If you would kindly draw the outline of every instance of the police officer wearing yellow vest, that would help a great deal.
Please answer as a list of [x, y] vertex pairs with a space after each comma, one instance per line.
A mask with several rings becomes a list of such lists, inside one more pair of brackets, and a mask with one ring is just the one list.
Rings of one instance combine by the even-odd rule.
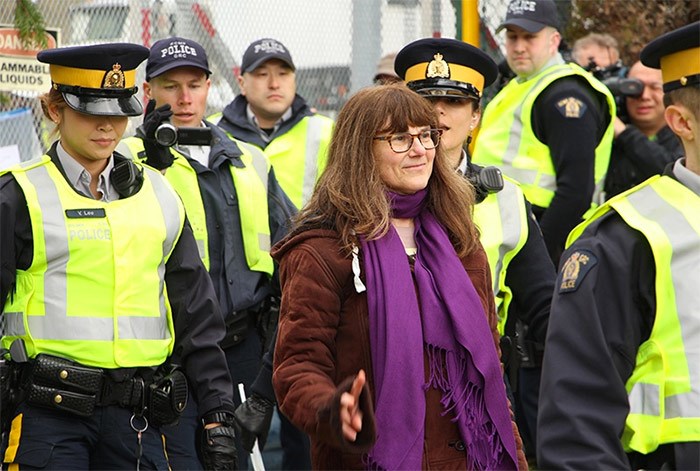
[[[477, 204], [474, 210], [474, 219], [480, 230], [480, 238], [489, 259], [499, 321], [499, 333], [504, 336], [508, 325], [507, 340], [514, 339], [515, 321], [519, 320], [528, 327], [526, 339], [528, 344], [544, 344], [552, 292], [556, 275], [554, 267], [548, 255], [539, 227], [518, 184], [507, 177], [501, 179], [497, 168], [485, 169], [470, 162], [466, 149], [480, 117], [480, 102], [483, 90], [494, 81], [497, 75], [497, 65], [489, 56], [479, 49], [461, 41], [445, 38], [424, 38], [406, 45], [398, 54], [395, 61], [397, 74], [404, 79], [409, 87], [431, 101], [437, 112], [442, 135], [440, 145], [453, 166], [473, 183], [477, 194]], [[520, 408], [519, 421], [521, 436], [532, 435], [531, 452], [534, 457], [534, 440], [539, 374], [537, 367], [533, 382], [521, 382], [515, 393], [522, 403], [533, 406]], [[515, 343], [501, 350], [517, 353]], [[514, 370], [510, 370], [512, 383], [518, 380]], [[517, 360], [511, 363], [517, 369]], [[531, 375], [529, 369], [522, 374]], [[509, 345], [502, 341], [502, 347]]]
[[[269, 323], [275, 324], [277, 313], [269, 300], [280, 290], [273, 282], [275, 268], [269, 254], [270, 246], [286, 233], [288, 220], [297, 211], [279, 185], [268, 160], [258, 148], [230, 138], [217, 126], [203, 119], [210, 84], [207, 54], [200, 44], [187, 38], [172, 37], [157, 41], [151, 48], [146, 68], [145, 93], [149, 99], [148, 112], [135, 137], [126, 139], [131, 154], [161, 169], [182, 199], [200, 250], [200, 255], [210, 273], [227, 326], [227, 334], [222, 343], [234, 383], [242, 383], [248, 389], [258, 371], [265, 344], [268, 315], [276, 318]], [[165, 123], [176, 127], [179, 137], [194, 129], [208, 129], [212, 133], [209, 142], [196, 142], [186, 146], [179, 142], [171, 147], [163, 146], [155, 140], [156, 131]], [[190, 445], [195, 444], [193, 424], [190, 420], [190, 428], [169, 430], [171, 441], [178, 441], [177, 467], [184, 469], [198, 468], [196, 456]], [[247, 454], [239, 447], [239, 460], [242, 467], [247, 463]], [[241, 402], [237, 390], [233, 400], [237, 405]]]
[[700, 327], [700, 228], [698, 216], [700, 212], [700, 22], [696, 22], [656, 38], [641, 51], [641, 60], [646, 66], [662, 69], [666, 122], [682, 142], [686, 156], [669, 165], [663, 173], [609, 200], [570, 234], [553, 300], [541, 384], [538, 442], [539, 464], [546, 469], [700, 469], [700, 351], [697, 332]]
[[238, 80], [241, 92], [220, 114], [211, 119], [236, 139], [256, 146], [263, 150], [276, 170], [281, 186], [298, 209], [310, 199], [317, 178], [325, 168], [327, 158], [326, 154], [332, 131], [333, 121], [329, 118], [312, 111], [306, 101], [296, 93], [296, 69], [289, 50], [281, 42], [271, 38], [264, 38], [255, 41], [249, 45], [243, 56]]
[[[211, 281], [200, 259], [183, 206], [173, 188], [157, 170], [133, 162], [113, 152], [127, 126], [128, 116], [140, 115], [142, 108], [136, 97], [135, 69], [148, 56], [148, 49], [134, 44], [104, 44], [41, 51], [36, 58], [49, 66], [53, 88], [41, 98], [44, 112], [57, 126], [59, 138], [44, 157], [12, 167], [0, 177], [0, 247], [2, 251], [2, 276], [0, 280], [0, 301], [5, 328], [1, 346], [10, 353], [16, 401], [7, 442], [3, 446], [3, 462], [21, 469], [167, 469], [168, 463], [160, 433], [161, 426], [177, 421], [190, 393], [198, 398], [199, 414], [205, 425], [202, 453], [207, 469], [236, 469], [232, 411], [232, 383], [220, 344], [225, 329]], [[179, 370], [167, 360], [172, 356], [183, 365]]]
[[[278, 40], [271, 38], [261, 38], [251, 43], [243, 54], [238, 80], [241, 92], [222, 112], [209, 118], [234, 138], [260, 148], [271, 161], [281, 186], [297, 208], [301, 208], [310, 198], [316, 181], [325, 168], [333, 124], [331, 119], [313, 111], [304, 98], [296, 93], [296, 68], [289, 49]], [[308, 438], [294, 427], [285, 417], [281, 416], [280, 438], [283, 450], [283, 469], [305, 469], [311, 467]], [[271, 362], [267, 362], [255, 383], [258, 395], [274, 396], [270, 380]], [[271, 417], [268, 407], [264, 412], [263, 416]]]
[[581, 221], [584, 213], [599, 203], [610, 156], [613, 134], [612, 118], [615, 114], [614, 98], [607, 88], [578, 65], [565, 63], [558, 51], [561, 38], [556, 6], [553, 0], [512, 0], [508, 7], [506, 18], [497, 31], [506, 29], [505, 47], [508, 65], [516, 75], [493, 99], [486, 108], [472, 159], [476, 164], [497, 166], [508, 176], [519, 182], [540, 224], [549, 253], [554, 263], [558, 263], [568, 232]]

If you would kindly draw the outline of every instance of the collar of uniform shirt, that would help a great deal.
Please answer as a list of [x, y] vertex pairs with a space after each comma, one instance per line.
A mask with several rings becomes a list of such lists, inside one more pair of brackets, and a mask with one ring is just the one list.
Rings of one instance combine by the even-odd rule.
[[558, 65], [566, 63], [565, 62], [561, 54], [558, 51], [543, 67], [532, 74], [528, 76], [520, 77], [516, 77], [517, 83], [523, 83], [540, 73], [542, 71], [553, 66]]
[[[60, 162], [71, 185], [87, 197], [94, 199], [90, 190], [91, 176], [88, 171], [67, 153], [59, 141], [57, 148], [57, 154]], [[110, 157], [106, 167], [100, 174], [97, 186], [97, 190], [102, 196], [101, 201], [108, 202], [119, 199], [118, 195], [109, 178], [110, 172], [114, 166], [113, 161], [113, 157]]]
[[[246, 112], [248, 121], [260, 130], [260, 134], [265, 142], [270, 142], [270, 136], [260, 128], [257, 119], [254, 114], [249, 104], [248, 104], [246, 108]], [[272, 134], [276, 131], [283, 122], [291, 118], [292, 114], [292, 109], [290, 106], [276, 123], [275, 123]]]
[[689, 189], [698, 195], [700, 195], [700, 176], [685, 167], [685, 157], [676, 161], [673, 167], [673, 173], [680, 182]]

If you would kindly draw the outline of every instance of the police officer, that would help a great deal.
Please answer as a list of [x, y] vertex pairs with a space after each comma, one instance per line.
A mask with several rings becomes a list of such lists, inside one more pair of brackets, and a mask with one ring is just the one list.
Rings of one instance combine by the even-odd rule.
[[[311, 109], [303, 97], [296, 93], [296, 68], [288, 48], [278, 40], [271, 38], [262, 38], [251, 43], [243, 54], [238, 82], [242, 92], [220, 113], [209, 117], [232, 137], [261, 149], [269, 159], [275, 170], [281, 186], [297, 208], [301, 208], [310, 198], [317, 180], [325, 168], [333, 121]], [[308, 438], [294, 427], [285, 417], [281, 416], [280, 440], [283, 449], [282, 468], [287, 469], [307, 469], [311, 467]], [[273, 398], [269, 397], [263, 401], [263, 389], [258, 389], [255, 408], [269, 417], [269, 408]], [[267, 372], [261, 372], [264, 378], [258, 384], [269, 384]], [[271, 388], [265, 387], [267, 394], [272, 392]]]
[[700, 320], [700, 278], [697, 268], [700, 263], [700, 148], [700, 22], [696, 22], [656, 38], [642, 50], [641, 59], [646, 66], [662, 69], [668, 126], [681, 138], [686, 156], [669, 165], [663, 175], [654, 176], [638, 186], [610, 200], [570, 234], [553, 300], [541, 384], [538, 442], [539, 465], [547, 469], [700, 469], [700, 363], [697, 334]]
[[606, 87], [578, 65], [565, 63], [558, 49], [561, 39], [556, 5], [553, 0], [512, 0], [508, 7], [506, 18], [497, 31], [506, 29], [506, 58], [509, 66], [516, 75], [494, 98], [485, 109], [484, 117], [474, 151], [473, 162], [482, 165], [494, 165], [520, 183], [540, 224], [550, 256], [557, 265], [568, 233], [581, 220], [585, 212], [598, 204], [609, 159], [613, 134], [612, 119], [615, 115], [614, 98]]
[[[466, 147], [470, 143], [472, 130], [479, 124], [481, 92], [497, 77], [497, 64], [481, 50], [461, 41], [447, 38], [424, 38], [406, 45], [396, 56], [396, 72], [406, 81], [408, 86], [432, 102], [437, 112], [442, 133], [440, 147], [453, 166], [473, 183], [477, 192], [477, 204], [474, 210], [474, 218], [481, 232], [480, 238], [489, 259], [501, 335], [509, 334], [502, 342], [502, 350], [517, 355], [515, 340], [515, 324], [517, 319], [527, 327], [527, 346], [544, 343], [555, 274], [555, 269], [549, 257], [538, 225], [518, 184], [507, 177], [501, 179], [497, 168], [484, 169], [470, 162]], [[523, 403], [531, 406], [518, 409], [521, 435], [531, 434], [531, 452], [534, 457], [534, 438], [539, 380], [539, 368], [522, 370], [520, 387], [514, 387]], [[514, 386], [517, 379], [517, 358], [511, 360], [510, 379]]]
[[[205, 430], [201, 453], [208, 469], [236, 469], [232, 411], [232, 383], [219, 342], [225, 331], [211, 282], [200, 259], [180, 199], [160, 173], [113, 152], [127, 126], [128, 116], [140, 115], [142, 108], [136, 97], [135, 68], [148, 56], [148, 49], [134, 44], [104, 44], [41, 51], [37, 60], [50, 65], [52, 89], [41, 98], [45, 115], [56, 124], [59, 138], [42, 158], [22, 163], [0, 176], [0, 247], [2, 251], [2, 276], [0, 280], [0, 304], [7, 327], [1, 345], [10, 352], [20, 380], [14, 386], [19, 396], [3, 458], [4, 463], [37, 469], [166, 469], [168, 464], [160, 436], [160, 426], [177, 421], [186, 401], [188, 381], [197, 399]], [[185, 375], [166, 360], [172, 355], [179, 360]]]
[[[234, 383], [242, 383], [248, 389], [257, 374], [268, 335], [272, 335], [277, 315], [269, 299], [280, 291], [272, 284], [275, 267], [269, 254], [270, 246], [286, 234], [288, 220], [296, 212], [296, 208], [282, 190], [267, 159], [260, 149], [231, 138], [221, 129], [203, 118], [210, 84], [210, 71], [206, 52], [200, 44], [187, 38], [172, 37], [157, 41], [151, 48], [146, 68], [146, 81], [143, 85], [149, 101], [147, 114], [135, 137], [123, 140], [131, 154], [164, 171], [165, 175], [182, 198], [200, 250], [200, 255], [211, 276], [227, 326], [227, 333], [222, 343]], [[198, 465], [195, 450], [195, 422], [191, 420], [183, 426], [167, 430], [177, 469], [197, 469]], [[156, 141], [156, 132], [163, 124], [175, 126], [180, 139], [172, 148]], [[188, 138], [197, 130], [211, 131], [208, 140], [191, 142]], [[247, 455], [240, 447], [239, 459], [242, 467], [247, 461]], [[238, 406], [241, 402], [236, 389], [234, 401]]]
[[262, 149], [276, 170], [281, 186], [298, 209], [309, 200], [317, 179], [325, 168], [327, 148], [330, 140], [333, 123], [332, 119], [313, 112], [304, 99], [296, 93], [296, 69], [289, 50], [280, 42], [271, 38], [262, 38], [251, 43], [243, 54], [238, 82], [242, 92], [220, 113], [211, 118], [233, 137]]

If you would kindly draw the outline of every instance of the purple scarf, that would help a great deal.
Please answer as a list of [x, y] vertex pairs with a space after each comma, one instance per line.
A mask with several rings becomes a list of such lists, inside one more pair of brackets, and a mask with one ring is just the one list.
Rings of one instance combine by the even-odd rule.
[[[361, 240], [367, 286], [377, 431], [377, 440], [368, 457], [368, 467], [387, 470], [420, 469], [422, 464], [425, 416], [425, 391], [432, 387], [441, 390], [444, 413], [453, 414], [466, 448], [468, 469], [517, 469], [517, 454], [503, 379], [492, 335], [479, 297], [452, 245], [444, 228], [425, 207], [427, 189], [412, 195], [391, 194], [393, 217], [414, 219], [417, 250], [414, 271], [420, 302], [417, 298], [406, 252], [393, 226], [383, 238], [373, 241]], [[424, 381], [424, 352], [427, 348], [430, 367], [428, 383]]]

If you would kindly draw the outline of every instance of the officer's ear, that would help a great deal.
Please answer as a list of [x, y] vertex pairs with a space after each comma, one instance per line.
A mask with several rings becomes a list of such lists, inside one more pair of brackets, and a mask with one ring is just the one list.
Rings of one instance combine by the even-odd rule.
[[666, 107], [664, 115], [669, 128], [685, 142], [690, 142], [697, 138], [698, 127], [698, 122], [694, 114], [685, 105], [679, 104], [673, 104]]

